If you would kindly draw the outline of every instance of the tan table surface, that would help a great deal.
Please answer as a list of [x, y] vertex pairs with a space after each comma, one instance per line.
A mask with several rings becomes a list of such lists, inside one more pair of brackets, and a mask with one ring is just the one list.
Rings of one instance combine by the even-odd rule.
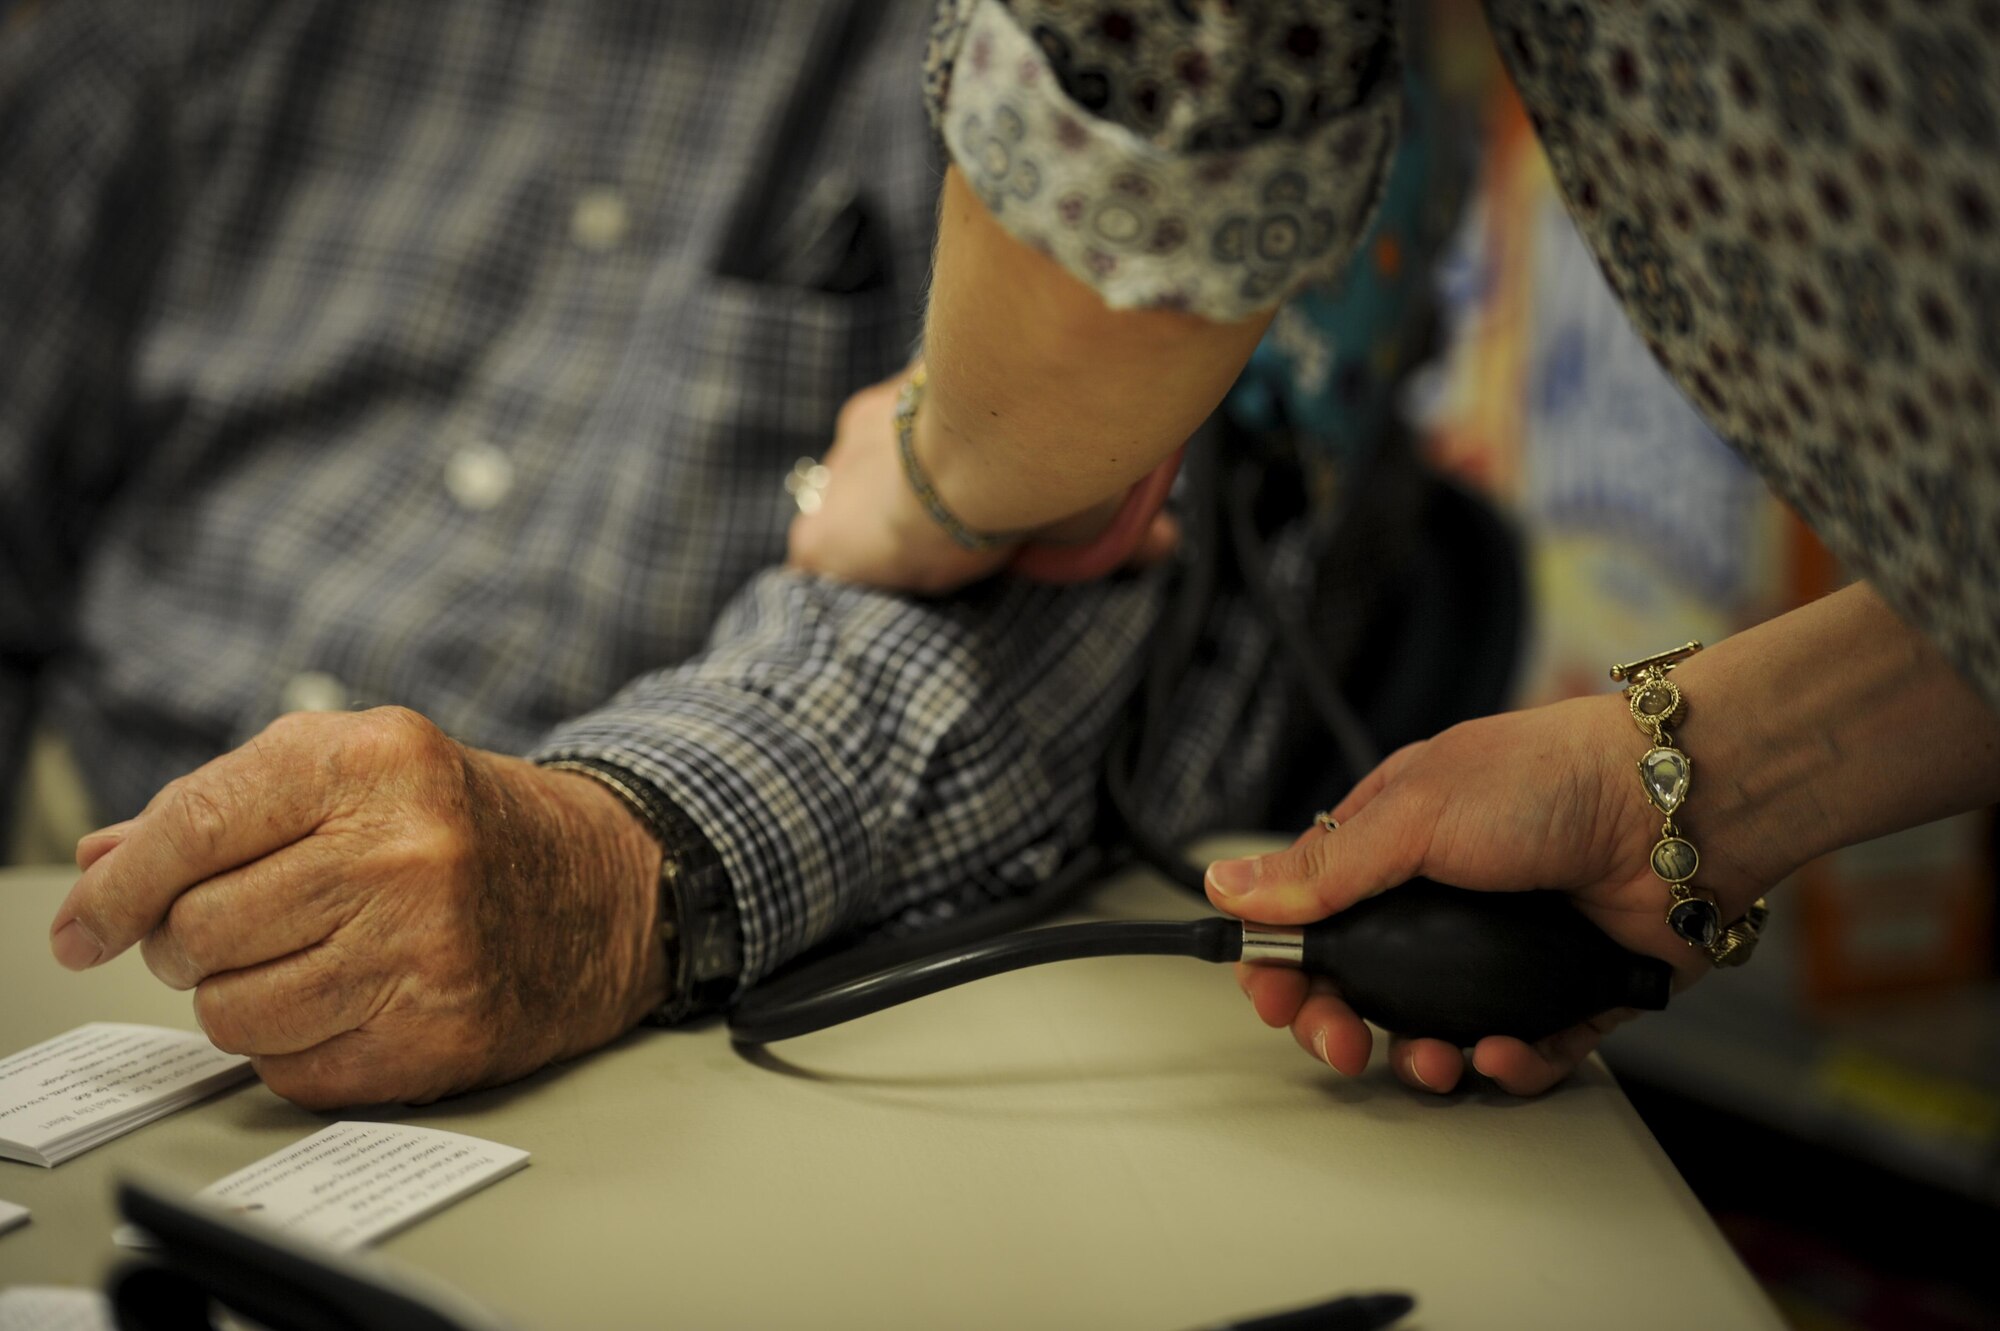
[[[1479, 1092], [1440, 1101], [1406, 1091], [1378, 1061], [1364, 1077], [1349, 1082], [1258, 1025], [1225, 969], [1167, 957], [1064, 963], [988, 980], [775, 1048], [782, 1072], [736, 1055], [721, 1028], [640, 1032], [561, 1071], [428, 1108], [369, 1114], [475, 1134], [532, 1151], [529, 1168], [381, 1245], [386, 1255], [454, 1285], [522, 1328], [616, 1327], [1089, 1327], [1171, 1331], [1359, 1289], [1406, 1289], [1421, 1300], [1407, 1331], [1779, 1327], [1778, 1318], [1600, 1064], [1532, 1102]], [[324, 1126], [252, 1082], [50, 1170], [0, 1160], [0, 1197], [32, 1208], [32, 1224], [0, 1239], [0, 1284], [97, 1282], [114, 1258], [110, 1183], [128, 1171], [199, 1187]], [[46, 954], [46, 927], [70, 876], [21, 870], [0, 874], [0, 1052], [12, 1052], [93, 1019], [193, 1027], [187, 998], [153, 982], [135, 953], [84, 977], [62, 972]], [[1138, 917], [1195, 914], [1198, 903], [1136, 873], [1098, 891], [1093, 912]]]

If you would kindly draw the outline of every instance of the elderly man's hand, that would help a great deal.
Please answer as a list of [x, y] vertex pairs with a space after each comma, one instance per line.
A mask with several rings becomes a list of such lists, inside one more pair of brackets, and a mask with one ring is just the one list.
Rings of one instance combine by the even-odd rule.
[[83, 838], [76, 857], [83, 874], [52, 922], [52, 950], [67, 968], [87, 969], [139, 943], [149, 969], [173, 988], [193, 989], [196, 1018], [218, 1048], [247, 1055], [273, 1091], [308, 1108], [393, 1101], [420, 1102], [521, 1077], [554, 1060], [582, 1053], [622, 1034], [665, 996], [665, 956], [656, 939], [659, 850], [642, 824], [611, 791], [592, 779], [461, 746], [416, 713], [386, 707], [363, 713], [300, 713], [281, 718], [253, 741], [165, 787], [134, 821]]

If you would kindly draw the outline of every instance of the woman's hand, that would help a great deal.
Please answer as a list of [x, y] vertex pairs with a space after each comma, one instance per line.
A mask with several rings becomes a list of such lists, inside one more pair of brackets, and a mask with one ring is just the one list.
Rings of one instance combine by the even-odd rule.
[[[1218, 909], [1270, 925], [1310, 923], [1418, 875], [1465, 888], [1507, 891], [1565, 889], [1588, 918], [1625, 947], [1672, 963], [1678, 989], [1709, 970], [1708, 959], [1681, 941], [1664, 923], [1669, 890], [1647, 865], [1662, 819], [1643, 796], [1634, 764], [1647, 742], [1630, 720], [1622, 695], [1612, 694], [1476, 720], [1400, 750], [1377, 767], [1332, 812], [1339, 830], [1311, 829], [1287, 850], [1255, 859], [1219, 862], [1208, 873], [1208, 894]], [[1302, 1047], [1348, 1076], [1360, 1074], [1370, 1058], [1371, 1033], [1328, 983], [1293, 971], [1240, 965], [1238, 979], [1266, 1024], [1289, 1027]], [[1610, 1028], [1636, 1014], [1621, 1010], [1530, 1045], [1509, 1037], [1489, 1036], [1472, 1051], [1474, 1068], [1513, 1094], [1539, 1094], [1569, 1074]], [[1703, 853], [1698, 885], [1715, 892], [1728, 921], [1793, 867], [1763, 847], [1751, 863], [1724, 829], [1704, 824], [1702, 806], [1690, 804], [1689, 834]], [[1451, 1091], [1465, 1070], [1462, 1052], [1438, 1040], [1392, 1038], [1389, 1057], [1398, 1076], [1416, 1088]]]
[[[1156, 512], [1143, 515], [1111, 551], [1095, 545], [1121, 508], [1116, 499], [1034, 533], [1034, 543], [1012, 543], [980, 553], [959, 546], [928, 514], [905, 477], [893, 419], [897, 397], [909, 371], [855, 394], [841, 409], [834, 444], [822, 462], [830, 474], [812, 512], [801, 511], [790, 530], [788, 564], [795, 569], [845, 581], [923, 595], [941, 595], [1001, 571], [1026, 550], [1033, 554], [1020, 575], [1050, 581], [1077, 581], [1071, 550], [1082, 556], [1087, 576], [1098, 576], [1122, 565], [1144, 567], [1170, 555], [1179, 535], [1171, 518]], [[920, 411], [917, 426], [919, 458], [925, 454], [925, 416]], [[1163, 485], [1151, 499], [1154, 509], [1164, 497]], [[950, 440], [944, 446], [967, 447], [963, 441]]]
[[[1689, 708], [1673, 735], [1694, 766], [1687, 803], [1675, 816], [1702, 856], [1695, 884], [1715, 894], [1724, 921], [1734, 921], [1767, 889], [1819, 854], [2000, 800], [2000, 720], [1930, 644], [1900, 621], [1866, 584], [1857, 584], [1735, 635], [1686, 661], [1674, 672]], [[1647, 865], [1663, 819], [1641, 793], [1635, 762], [1647, 745], [1617, 693], [1471, 721], [1392, 755], [1337, 806], [1338, 832], [1311, 831], [1284, 853], [1211, 867], [1208, 895], [1225, 912], [1274, 925], [1314, 921], [1417, 875], [1475, 890], [1565, 889], [1588, 918], [1625, 947], [1669, 960], [1684, 986], [1710, 966], [1664, 925], [1669, 890]], [[1366, 1067], [1369, 1031], [1326, 986], [1311, 989], [1298, 973], [1241, 968], [1243, 986], [1268, 1024], [1290, 1026], [1301, 1044], [1350, 1076]], [[1490, 1036], [1472, 1051], [1475, 1068], [1512, 1093], [1535, 1094], [1563, 1078], [1626, 1013], [1612, 1013], [1533, 1045]], [[1436, 1091], [1451, 1090], [1464, 1071], [1461, 1052], [1432, 1040], [1391, 1040], [1391, 1062], [1405, 1082]]]
[[789, 532], [788, 566], [844, 581], [927, 595], [939, 595], [994, 574], [1013, 557], [1013, 545], [979, 553], [962, 548], [929, 516], [904, 476], [893, 418], [897, 398], [908, 370], [851, 396], [838, 415], [834, 445], [821, 460], [830, 473], [815, 510], [800, 512]]

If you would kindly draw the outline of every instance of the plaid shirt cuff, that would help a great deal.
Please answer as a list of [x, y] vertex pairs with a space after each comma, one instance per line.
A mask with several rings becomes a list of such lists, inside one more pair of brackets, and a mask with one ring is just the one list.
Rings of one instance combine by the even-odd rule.
[[755, 696], [720, 688], [696, 687], [675, 692], [668, 708], [658, 699], [601, 709], [556, 730], [532, 757], [541, 764], [572, 763], [610, 773], [644, 795], [642, 811], [671, 857], [681, 857], [674, 892], [680, 929], [676, 981], [686, 985], [680, 1016], [721, 1008], [785, 959], [769, 943], [798, 922], [780, 918], [793, 904], [827, 902], [833, 893], [806, 885], [857, 881], [869, 873], [870, 858], [853, 792], [861, 787], [810, 735], [765, 712]]

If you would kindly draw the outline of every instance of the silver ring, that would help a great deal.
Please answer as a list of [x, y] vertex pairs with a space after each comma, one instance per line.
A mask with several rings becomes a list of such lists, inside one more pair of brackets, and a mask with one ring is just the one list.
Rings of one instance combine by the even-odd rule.
[[1339, 827], [1339, 822], [1333, 818], [1330, 811], [1320, 811], [1314, 815], [1314, 822], [1323, 830], [1329, 832], [1337, 831]]
[[811, 457], [802, 457], [796, 461], [784, 481], [784, 488], [793, 499], [801, 515], [810, 515], [819, 511], [824, 502], [824, 494], [832, 477], [831, 470]]

